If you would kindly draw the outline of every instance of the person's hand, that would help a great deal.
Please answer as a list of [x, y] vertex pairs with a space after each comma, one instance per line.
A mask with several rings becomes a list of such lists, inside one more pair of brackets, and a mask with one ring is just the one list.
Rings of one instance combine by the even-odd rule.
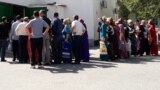
[[76, 32], [74, 32], [71, 34], [76, 35]]
[[105, 41], [105, 38], [101, 38], [101, 41]]
[[43, 33], [43, 36], [46, 36], [46, 33]]
[[65, 42], [68, 42], [68, 39], [65, 39]]
[[9, 42], [12, 43], [12, 40], [10, 38]]
[[124, 41], [120, 40], [120, 43], [124, 45], [126, 43]]
[[10, 39], [8, 38], [7, 37], [7, 41], [10, 42]]

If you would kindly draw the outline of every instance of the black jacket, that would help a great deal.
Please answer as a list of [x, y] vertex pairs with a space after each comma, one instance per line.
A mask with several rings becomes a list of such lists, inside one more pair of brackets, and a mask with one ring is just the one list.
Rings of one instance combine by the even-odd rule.
[[0, 40], [7, 40], [5, 39], [9, 38], [10, 24], [9, 23], [5, 23], [1, 22], [0, 25]]

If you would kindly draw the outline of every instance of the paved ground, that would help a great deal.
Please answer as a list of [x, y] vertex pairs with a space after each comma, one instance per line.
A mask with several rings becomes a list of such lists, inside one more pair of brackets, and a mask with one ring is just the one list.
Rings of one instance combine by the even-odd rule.
[[83, 63], [80, 65], [56, 65], [48, 67], [44, 67], [46, 68], [41, 70], [35, 69], [37, 70], [30, 69], [30, 65], [24, 64], [15, 64], [11, 63], [11, 58], [7, 58], [8, 62], [4, 63], [0, 62], [0, 90], [160, 90], [160, 57], [150, 57], [132, 58], [128, 60], [120, 60], [116, 62], [102, 62], [98, 60], [98, 49], [92, 49], [91, 52], [92, 61], [89, 63]]

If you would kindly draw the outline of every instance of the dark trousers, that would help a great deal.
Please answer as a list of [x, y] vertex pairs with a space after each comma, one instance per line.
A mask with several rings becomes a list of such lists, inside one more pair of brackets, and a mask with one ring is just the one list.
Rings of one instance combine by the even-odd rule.
[[52, 54], [54, 61], [55, 64], [60, 64], [62, 60], [62, 38], [60, 37], [53, 37], [52, 48]]
[[149, 40], [148, 39], [144, 39], [144, 51], [142, 52], [146, 52], [146, 55], [150, 55], [150, 47]]
[[109, 59], [114, 60], [115, 58], [114, 50], [113, 45], [113, 43], [110, 43], [107, 47], [108, 50], [107, 50], [109, 57]]
[[15, 61], [17, 57], [18, 60], [19, 58], [19, 41], [18, 40], [14, 40], [12, 41], [12, 45], [13, 57], [13, 61]]
[[136, 37], [132, 37], [130, 38], [131, 44], [131, 55], [135, 55], [136, 57], [137, 53], [137, 46]]
[[[43, 42], [43, 38], [31, 38], [31, 49], [32, 53], [31, 58], [31, 64], [32, 66], [36, 65], [37, 62], [39, 66], [40, 64], [41, 66], [42, 60], [42, 54]], [[36, 63], [36, 49], [38, 53], [37, 52], [38, 56], [38, 60]]]
[[0, 47], [1, 59], [2, 61], [5, 60], [6, 49], [8, 45], [8, 44], [7, 40], [0, 40]]
[[82, 37], [80, 36], [73, 36], [73, 53], [75, 57], [75, 63], [79, 64], [82, 58]]
[[20, 58], [20, 62], [24, 62], [24, 63], [28, 62], [29, 57], [27, 49], [27, 44], [28, 46], [27, 42], [28, 44], [28, 36], [19, 36], [19, 44], [20, 54], [19, 54], [20, 56], [19, 60]]

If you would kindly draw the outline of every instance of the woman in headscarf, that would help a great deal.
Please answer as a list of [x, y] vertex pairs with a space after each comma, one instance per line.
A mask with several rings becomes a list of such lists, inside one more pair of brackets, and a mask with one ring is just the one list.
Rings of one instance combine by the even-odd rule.
[[116, 46], [117, 42], [116, 44], [117, 41], [116, 40], [114, 26], [115, 26], [114, 22], [112, 18], [107, 18], [107, 22], [108, 26], [107, 31], [108, 36], [108, 40], [109, 44], [107, 48], [108, 48], [108, 54], [110, 59], [113, 60], [115, 59], [115, 49], [117, 49]]
[[143, 51], [143, 47], [144, 48], [142, 44], [143, 44], [143, 35], [144, 37], [143, 32], [141, 29], [140, 22], [139, 20], [136, 20], [135, 25], [135, 31], [136, 29], [135, 33], [136, 39], [136, 43], [137, 47], [136, 45], [137, 49], [137, 55], [142, 56], [143, 56], [143, 52], [142, 54]]
[[104, 15], [102, 18], [102, 23], [100, 29], [100, 59], [106, 61], [108, 60], [108, 56], [107, 52], [108, 40], [107, 42], [108, 37], [107, 32], [107, 27], [108, 27], [106, 23], [106, 18]]
[[127, 39], [128, 43], [130, 40], [131, 44], [131, 55], [137, 56], [137, 47], [136, 36], [136, 32], [133, 21], [129, 19], [128, 22], [128, 26], [126, 30], [128, 33], [128, 41]]
[[126, 50], [126, 45], [125, 32], [124, 24], [123, 19], [119, 19], [118, 21], [119, 33], [120, 33], [119, 40], [119, 52], [120, 58], [127, 58], [128, 57], [127, 48]]
[[72, 63], [72, 59], [71, 48], [71, 42], [72, 44], [71, 37], [71, 28], [70, 24], [71, 26], [71, 22], [70, 18], [66, 18], [66, 20], [65, 18], [63, 22], [64, 26], [64, 27], [62, 31], [63, 39], [62, 52], [62, 59], [63, 63]]
[[88, 36], [87, 27], [83, 19], [80, 20], [80, 21], [83, 25], [85, 27], [86, 31], [83, 36], [82, 39], [82, 50], [83, 54], [82, 52], [82, 58], [83, 62], [89, 62], [89, 45]]
[[117, 60], [120, 56], [119, 53], [119, 43], [120, 31], [119, 33], [120, 28], [118, 26], [118, 22], [115, 22], [114, 30], [115, 34], [114, 36], [115, 36], [114, 49], [115, 55]]
[[149, 38], [151, 46], [150, 45], [151, 49], [150, 47], [150, 52], [152, 56], [158, 56], [158, 47], [157, 38], [155, 26], [153, 19], [149, 20]]

